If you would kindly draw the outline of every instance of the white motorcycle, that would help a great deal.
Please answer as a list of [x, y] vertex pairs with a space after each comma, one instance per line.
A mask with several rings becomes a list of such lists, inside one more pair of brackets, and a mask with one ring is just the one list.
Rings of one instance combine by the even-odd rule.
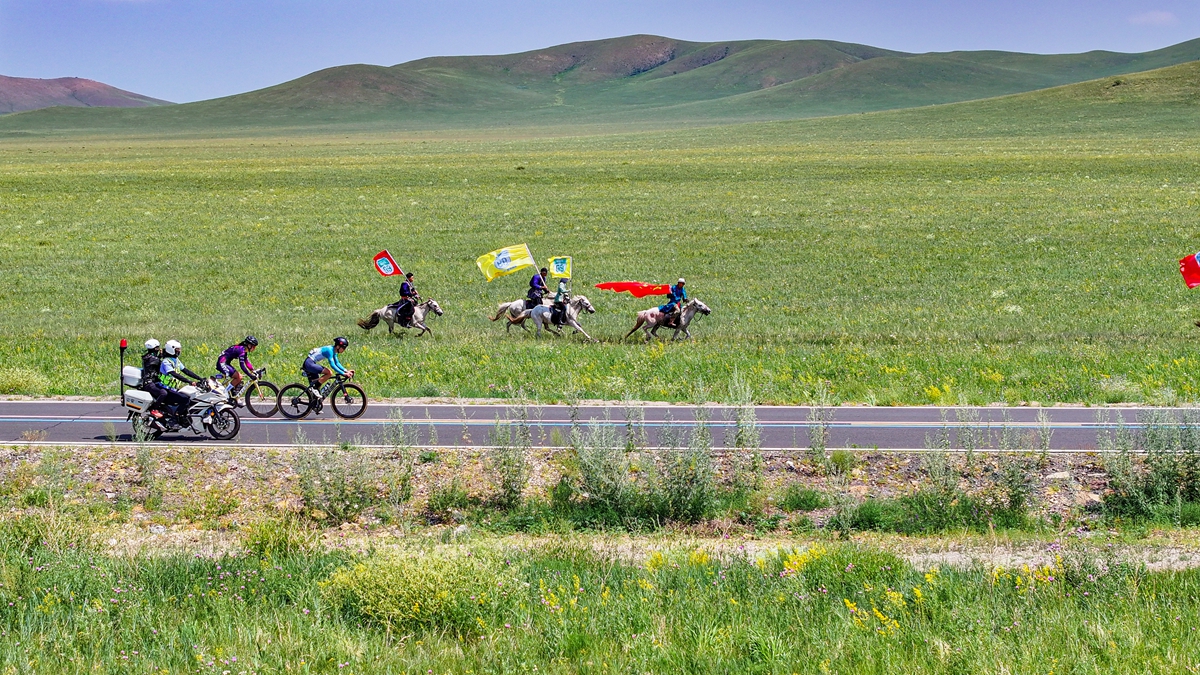
[[[198, 435], [207, 433], [217, 440], [228, 441], [236, 437], [240, 430], [240, 420], [225, 387], [211, 379], [203, 381], [200, 387], [189, 385], [177, 390], [189, 399], [186, 409], [174, 415], [162, 410], [162, 417], [154, 417], [149, 411], [154, 398], [147, 392], [136, 389], [127, 389], [122, 392], [123, 404], [128, 411], [128, 419], [131, 423], [135, 438], [155, 439], [165, 433], [187, 429]], [[122, 370], [122, 381], [125, 386], [135, 387], [141, 384], [141, 369], [131, 366], [124, 366]]]

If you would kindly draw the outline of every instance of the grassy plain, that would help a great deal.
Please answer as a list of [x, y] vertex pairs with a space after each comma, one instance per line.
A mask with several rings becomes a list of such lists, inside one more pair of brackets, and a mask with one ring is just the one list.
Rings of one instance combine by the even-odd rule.
[[1187, 672], [1199, 666], [1197, 571], [1149, 573], [1122, 563], [1049, 551], [1045, 565], [1026, 568], [915, 569], [893, 554], [862, 546], [806, 542], [758, 554], [714, 555], [703, 549], [672, 549], [633, 559], [575, 541], [529, 549], [482, 544], [280, 555], [118, 557], [42, 549], [0, 557], [0, 667], [16, 672], [385, 673], [418, 672], [647, 672], [998, 673]]
[[[11, 135], [0, 142], [0, 293], [6, 307], [0, 319], [0, 394], [98, 394], [115, 393], [117, 339], [180, 338], [192, 369], [207, 370], [220, 349], [250, 332], [264, 339], [254, 361], [272, 365], [278, 381], [289, 379], [307, 350], [343, 333], [354, 340], [346, 358], [373, 395], [506, 396], [519, 389], [541, 400], [580, 397], [678, 400], [691, 397], [699, 381], [720, 393], [735, 370], [749, 377], [761, 401], [802, 402], [818, 398], [875, 403], [1192, 401], [1200, 397], [1194, 302], [1178, 277], [1176, 259], [1197, 249], [1199, 112], [1194, 96], [1200, 69], [1190, 64], [1154, 73], [954, 106], [796, 122], [578, 136], [572, 129], [484, 129], [418, 134], [338, 131], [200, 139], [138, 137], [136, 129], [104, 137]], [[574, 255], [577, 292], [587, 292], [599, 310], [584, 323], [600, 344], [509, 334], [486, 318], [498, 302], [522, 296], [526, 273], [486, 284], [473, 263], [481, 252], [527, 241], [537, 256]], [[648, 302], [589, 289], [606, 280], [670, 281], [679, 276], [715, 311], [694, 323], [692, 343], [647, 345], [619, 340]], [[394, 298], [398, 283], [375, 276], [369, 258], [387, 247], [447, 313], [432, 320], [433, 338], [392, 338], [380, 329], [364, 336], [353, 321]]]

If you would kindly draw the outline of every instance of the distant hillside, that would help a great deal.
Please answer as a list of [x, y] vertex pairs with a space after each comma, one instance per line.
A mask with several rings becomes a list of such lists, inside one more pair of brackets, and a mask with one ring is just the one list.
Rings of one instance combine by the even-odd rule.
[[639, 35], [564, 45], [512, 55], [427, 58], [393, 66], [351, 65], [325, 69], [277, 86], [216, 100], [143, 110], [39, 111], [0, 119], [0, 130], [54, 132], [70, 130], [198, 133], [334, 127], [421, 129], [432, 128], [562, 125], [590, 123], [650, 126], [678, 123], [724, 123], [760, 120], [781, 120], [895, 109], [982, 99], [1174, 65], [1200, 59], [1200, 39], [1139, 55], [1097, 51], [1066, 55], [1039, 55], [992, 51], [910, 54], [860, 45], [820, 40], [695, 43], [654, 36]]
[[92, 80], [74, 77], [50, 79], [41, 79], [0, 76], [0, 114], [34, 110], [56, 106], [87, 107], [108, 107], [129, 108], [166, 105], [170, 103], [126, 91]]

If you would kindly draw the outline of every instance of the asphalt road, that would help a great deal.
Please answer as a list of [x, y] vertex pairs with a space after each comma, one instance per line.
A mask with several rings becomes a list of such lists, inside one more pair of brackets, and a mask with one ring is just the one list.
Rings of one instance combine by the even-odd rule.
[[[1043, 435], [1049, 432], [1052, 451], [1095, 450], [1098, 430], [1111, 433], [1096, 417], [1101, 409], [1114, 421], [1120, 415], [1129, 427], [1136, 427], [1137, 408], [1035, 408], [839, 407], [827, 409], [828, 448], [924, 449], [943, 432], [943, 414], [953, 448], [961, 448], [970, 432], [978, 449], [1010, 447], [1040, 448]], [[285, 446], [295, 444], [298, 433], [307, 442], [320, 444], [347, 441], [362, 445], [383, 445], [387, 428], [398, 412], [414, 445], [445, 447], [490, 445], [496, 421], [519, 419], [521, 408], [500, 404], [397, 404], [373, 403], [358, 420], [337, 419], [327, 405], [323, 414], [298, 422], [279, 417], [259, 420], [243, 410], [240, 436], [221, 445]], [[0, 401], [0, 444], [90, 445], [113, 442], [132, 442], [131, 427], [117, 402], [41, 401]], [[528, 406], [527, 413], [535, 446], [565, 446], [572, 426], [572, 412], [582, 424], [610, 425], [622, 439], [627, 431], [625, 406], [586, 405], [575, 410], [563, 405]], [[763, 449], [806, 448], [816, 427], [811, 407], [759, 406], [755, 410]], [[645, 436], [650, 446], [669, 442], [671, 434], [686, 441], [696, 426], [695, 407], [651, 404], [637, 407], [644, 419]], [[735, 409], [716, 406], [705, 409], [715, 448], [730, 446], [735, 428]], [[185, 432], [165, 435], [161, 442], [188, 444], [215, 444], [211, 438]], [[1041, 411], [1048, 415], [1048, 424], [1038, 420]], [[964, 420], [964, 414], [979, 420]]]

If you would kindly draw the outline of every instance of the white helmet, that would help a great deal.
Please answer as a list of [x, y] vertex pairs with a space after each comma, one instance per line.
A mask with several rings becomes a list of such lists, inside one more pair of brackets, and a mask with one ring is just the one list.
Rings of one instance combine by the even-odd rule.
[[158, 340], [151, 338], [146, 341], [144, 346], [147, 351], [155, 350], [159, 348], [160, 344]]
[[679, 278], [677, 283], [680, 284], [685, 284], [685, 279], [683, 278]]
[[179, 356], [181, 345], [177, 340], [170, 340], [165, 343], [164, 352], [169, 356]]

